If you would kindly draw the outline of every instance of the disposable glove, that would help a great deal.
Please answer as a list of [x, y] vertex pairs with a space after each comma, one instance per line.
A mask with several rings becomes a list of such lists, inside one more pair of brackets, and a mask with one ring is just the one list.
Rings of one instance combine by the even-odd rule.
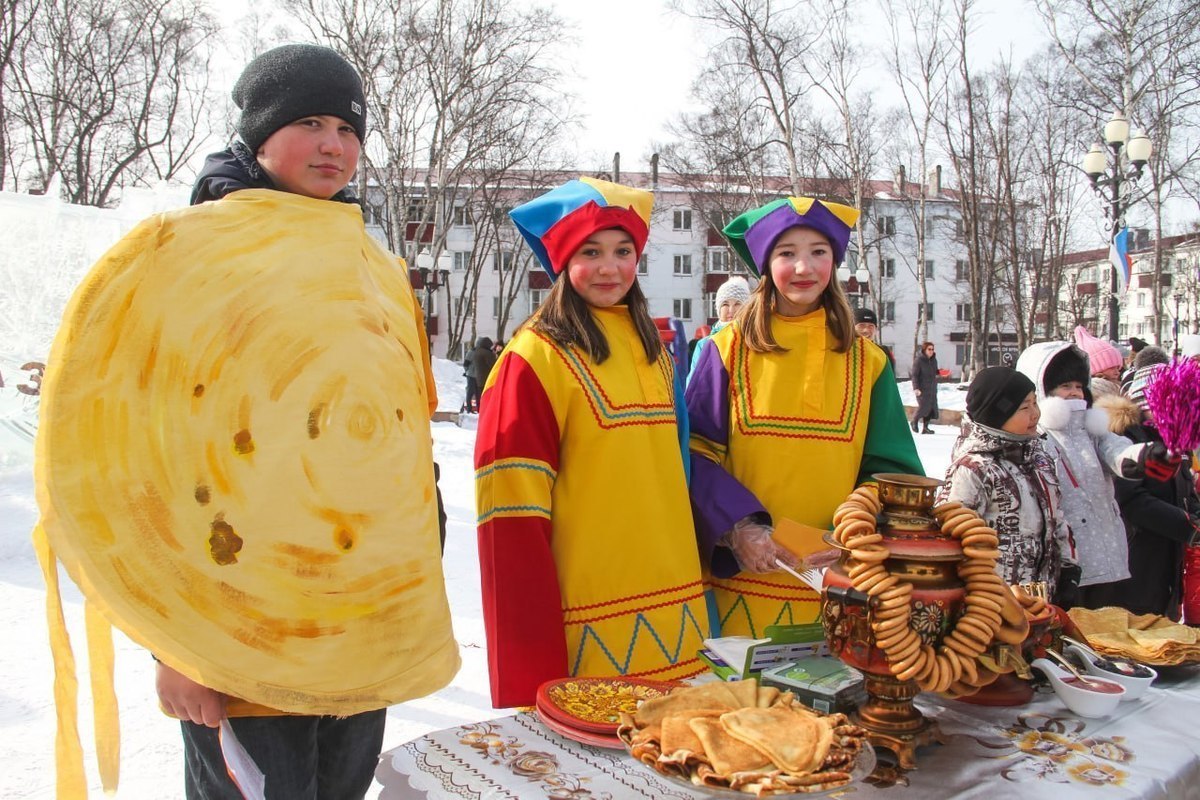
[[795, 569], [802, 567], [801, 561], [790, 551], [774, 542], [772, 537], [773, 527], [757, 521], [751, 516], [738, 521], [723, 541], [732, 551], [742, 570], [747, 572], [764, 573], [777, 571], [781, 568], [776, 563], [777, 558]]

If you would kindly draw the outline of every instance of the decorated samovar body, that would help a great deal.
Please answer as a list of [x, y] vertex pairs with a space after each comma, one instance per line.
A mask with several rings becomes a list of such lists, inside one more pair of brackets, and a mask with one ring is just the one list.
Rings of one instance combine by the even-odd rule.
[[[912, 585], [910, 625], [924, 643], [936, 648], [963, 606], [965, 591], [954, 567], [964, 558], [959, 541], [943, 533], [932, 512], [935, 492], [941, 481], [922, 476], [883, 474], [875, 476], [883, 508], [877, 517], [877, 530], [890, 554], [883, 563], [889, 574]], [[864, 673], [868, 699], [857, 713], [859, 723], [868, 730], [871, 743], [894, 751], [901, 767], [914, 768], [916, 747], [939, 739], [936, 723], [925, 718], [912, 702], [919, 690], [915, 680], [897, 680], [883, 651], [877, 646], [871, 624], [874, 610], [866, 595], [854, 590], [847, 570], [852, 557], [848, 550], [835, 542], [843, 551], [838, 563], [825, 572], [822, 620], [832, 654]]]

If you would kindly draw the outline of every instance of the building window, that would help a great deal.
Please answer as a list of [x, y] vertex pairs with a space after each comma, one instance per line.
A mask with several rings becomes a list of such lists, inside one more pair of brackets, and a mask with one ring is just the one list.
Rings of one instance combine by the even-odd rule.
[[1128, 327], [1127, 323], [1119, 323], [1119, 338], [1123, 339], [1128, 336]]
[[955, 263], [955, 281], [960, 282], [969, 281], [969, 271], [968, 262], [965, 260], [957, 260]]
[[512, 220], [509, 214], [512, 210], [512, 206], [498, 206], [495, 210], [495, 222], [497, 226], [502, 226], [508, 224], [512, 224]]
[[692, 258], [690, 254], [676, 254], [673, 258], [673, 271], [675, 275], [692, 275]]
[[935, 219], [930, 216], [926, 216], [924, 229], [926, 237], [932, 237], [935, 232]]
[[881, 278], [892, 279], [895, 277], [895, 260], [890, 258], [882, 260], [881, 269]]
[[530, 308], [531, 312], [539, 308], [545, 300], [549, 290], [539, 289], [532, 289], [530, 292]]
[[963, 220], [957, 217], [954, 221], [954, 236], [960, 239], [965, 236], [965, 228]]
[[968, 350], [968, 345], [964, 344], [955, 344], [955, 363], [960, 366], [965, 364], [966, 362]]
[[972, 316], [970, 303], [958, 303], [956, 306], [956, 321], [961, 322], [969, 322]]
[[[1137, 296], [1136, 306], [1140, 308], [1144, 308], [1146, 304], [1146, 297], [1145, 293], [1139, 292]], [[1143, 332], [1139, 330], [1139, 333]]]
[[706, 312], [705, 316], [708, 318], [714, 318], [719, 316], [716, 301], [717, 294], [714, 292], [704, 294], [704, 305]]
[[[924, 317], [926, 322], [930, 322], [934, 320], [934, 303], [925, 303], [925, 315]], [[918, 314], [920, 311], [920, 305], [918, 305]]]
[[882, 311], [883, 321], [889, 323], [895, 323], [895, 303], [892, 301], [887, 301], [882, 304]]
[[469, 206], [454, 206], [452, 214], [452, 224], [456, 227], [468, 227], [472, 225], [472, 218]]
[[692, 211], [689, 209], [675, 209], [673, 213], [673, 230], [680, 231], [688, 231], [692, 230]]
[[637, 274], [643, 276], [648, 275], [648, 256], [644, 254], [639, 258], [637, 270]]
[[471, 251], [455, 251], [453, 254], [453, 269], [456, 271], [466, 271], [470, 265], [471, 257]]
[[508, 251], [500, 251], [493, 254], [493, 271], [502, 271], [507, 272], [512, 269], [513, 253]]
[[677, 298], [673, 300], [673, 316], [682, 320], [691, 320], [691, 298]]
[[492, 298], [492, 317], [499, 320], [501, 308], [501, 299], [498, 295]]
[[727, 272], [731, 271], [731, 254], [726, 248], [715, 248], [707, 251], [708, 259], [708, 272]]
[[895, 216], [881, 216], [877, 218], [877, 230], [880, 235], [885, 236], [889, 236], [894, 235], [896, 231], [895, 226]]
[[1139, 322], [1136, 326], [1136, 334], [1140, 336], [1146, 333], [1146, 322]]
[[1087, 267], [1080, 270], [1078, 274], [1078, 281], [1082, 283], [1092, 283], [1096, 281], [1095, 274], [1095, 267]]
[[926, 280], [935, 278], [934, 265], [934, 260], [925, 260], [924, 265], [924, 272]]

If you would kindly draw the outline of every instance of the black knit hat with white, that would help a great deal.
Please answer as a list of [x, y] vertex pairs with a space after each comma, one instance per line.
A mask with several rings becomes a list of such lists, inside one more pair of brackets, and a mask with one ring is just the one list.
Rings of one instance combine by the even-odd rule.
[[241, 112], [237, 125], [239, 135], [252, 152], [256, 152], [270, 135], [291, 122], [308, 116], [327, 115], [338, 117], [353, 126], [361, 143], [366, 137], [366, 104], [362, 81], [353, 67], [334, 50], [312, 44], [292, 44], [275, 48], [260, 55], [248, 64], [234, 86], [231, 96]]
[[968, 415], [975, 422], [991, 428], [1000, 429], [1015, 413], [1030, 393], [1035, 392], [1035, 385], [1027, 376], [1010, 367], [995, 366], [986, 368], [977, 373], [968, 390], [966, 402]]

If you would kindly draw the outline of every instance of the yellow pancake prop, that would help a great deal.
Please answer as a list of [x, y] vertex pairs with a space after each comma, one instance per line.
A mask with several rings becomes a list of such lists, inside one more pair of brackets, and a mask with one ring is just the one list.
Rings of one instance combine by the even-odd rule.
[[150, 218], [102, 258], [73, 297], [47, 363], [37, 446], [37, 490], [46, 540], [88, 599], [119, 629], [194, 681], [247, 701], [294, 713], [347, 715], [422, 696], [447, 684], [459, 665], [441, 573], [429, 421], [432, 387], [428, 384], [420, 313], [402, 265], [368, 237], [357, 207], [252, 189], [211, 204]]

